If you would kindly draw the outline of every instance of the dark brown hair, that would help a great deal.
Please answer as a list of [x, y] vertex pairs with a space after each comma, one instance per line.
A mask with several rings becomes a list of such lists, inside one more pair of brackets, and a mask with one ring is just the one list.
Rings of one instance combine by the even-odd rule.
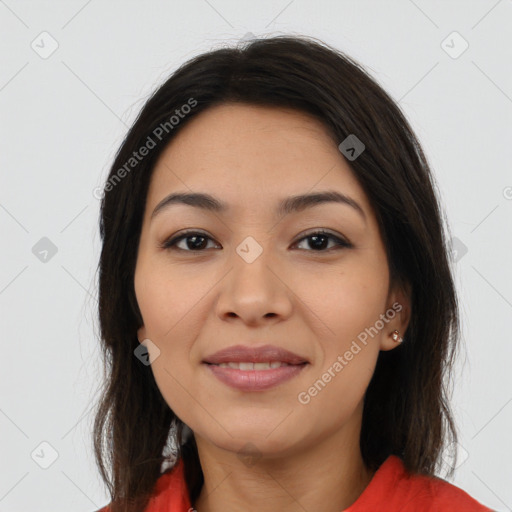
[[[352, 133], [365, 144], [365, 150], [349, 164], [375, 210], [381, 235], [386, 247], [391, 283], [410, 287], [411, 319], [402, 344], [391, 351], [381, 351], [365, 396], [360, 443], [363, 458], [367, 466], [375, 471], [391, 453], [401, 457], [409, 472], [433, 475], [441, 468], [441, 455], [448, 438], [458, 440], [445, 385], [452, 371], [459, 335], [459, 315], [443, 220], [428, 162], [410, 125], [395, 102], [360, 65], [345, 54], [310, 36], [279, 36], [203, 53], [182, 65], [148, 99], [122, 143], [113, 162], [102, 199], [100, 225], [102, 247], [99, 265], [99, 313], [105, 380], [94, 423], [94, 445], [97, 464], [112, 497], [111, 510], [129, 512], [142, 511], [165, 462], [173, 464], [169, 450], [174, 446], [174, 456], [183, 457], [192, 505], [199, 494], [204, 481], [193, 436], [185, 443], [182, 439], [182, 423], [165, 402], [155, 382], [152, 371], [133, 354], [139, 344], [136, 331], [143, 323], [134, 292], [134, 272], [148, 187], [157, 158], [179, 130], [193, 118], [214, 105], [230, 102], [292, 108], [312, 115], [323, 123], [337, 146]], [[135, 152], [150, 140], [155, 143], [146, 156], [126, 167]]]

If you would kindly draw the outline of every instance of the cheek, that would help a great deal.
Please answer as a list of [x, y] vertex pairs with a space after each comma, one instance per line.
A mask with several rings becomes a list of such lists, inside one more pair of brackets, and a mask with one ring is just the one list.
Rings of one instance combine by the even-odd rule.
[[365, 393], [374, 372], [378, 351], [371, 348], [361, 346], [360, 351], [352, 356], [352, 360], [348, 361], [342, 355], [341, 362], [336, 358], [327, 362], [323, 370], [318, 372], [305, 389], [303, 389], [297, 398], [305, 418], [320, 418], [324, 424], [323, 428], [328, 431], [335, 431], [352, 417], [357, 408], [362, 406]]
[[156, 273], [143, 276], [143, 285], [138, 288], [137, 298], [144, 323], [146, 336], [157, 346], [159, 351], [158, 355], [151, 364], [151, 370], [158, 387], [165, 401], [172, 410], [182, 419], [187, 416], [186, 412], [190, 407], [190, 396], [187, 392], [193, 379], [193, 371], [190, 359], [190, 352], [194, 342], [198, 335], [200, 323], [197, 319], [198, 311], [197, 300], [191, 300], [191, 294], [178, 294], [180, 284], [173, 279], [171, 284], [170, 280]]
[[[165, 345], [173, 339], [177, 339], [177, 332], [184, 329], [190, 318], [197, 314], [201, 309], [200, 304], [211, 287], [207, 280], [195, 278], [180, 272], [179, 267], [174, 267], [150, 260], [146, 263], [142, 262], [137, 269], [134, 282], [137, 301], [141, 312], [148, 337]], [[192, 325], [198, 325], [197, 321]]]
[[294, 285], [294, 289], [304, 306], [304, 312], [309, 318], [313, 325], [313, 330], [319, 339], [326, 341], [325, 346], [328, 352], [340, 351], [355, 338], [376, 322], [385, 311], [388, 291], [387, 268], [381, 265], [373, 264], [357, 254], [342, 266], [322, 269], [308, 279], [297, 280]]
[[144, 324], [146, 336], [158, 347], [159, 353], [151, 365], [151, 369], [164, 398], [171, 408], [178, 407], [180, 398], [184, 393], [182, 385], [191, 382], [193, 377], [193, 370], [190, 358], [191, 349], [199, 334], [201, 326], [205, 320], [208, 290], [212, 287], [205, 279], [200, 280], [197, 276], [193, 279], [174, 267], [160, 263], [154, 260], [148, 259], [140, 261], [136, 270], [134, 284], [137, 300]]
[[315, 319], [316, 330], [322, 330], [322, 334], [316, 334], [319, 350], [316, 364], [297, 398], [302, 407], [313, 417], [325, 415], [328, 410], [330, 428], [335, 429], [351, 415], [362, 400], [374, 372], [380, 349], [380, 337], [386, 332], [372, 330], [385, 309], [387, 289], [385, 281], [377, 282], [370, 276], [353, 272], [351, 275], [343, 274], [329, 280], [322, 293], [318, 290], [315, 294], [318, 298], [318, 308], [320, 320]]
[[[320, 406], [333, 407], [338, 419], [353, 408], [361, 400], [373, 374], [380, 347], [380, 337], [385, 335], [380, 318], [385, 311], [388, 286], [386, 267], [368, 264], [362, 257], [358, 261], [354, 260], [352, 265], [347, 264], [344, 268], [332, 269], [316, 277], [300, 289], [299, 295], [307, 305], [305, 310], [318, 343], [317, 364], [307, 384], [305, 401], [310, 400], [313, 409]], [[376, 324], [382, 329], [375, 329]]]

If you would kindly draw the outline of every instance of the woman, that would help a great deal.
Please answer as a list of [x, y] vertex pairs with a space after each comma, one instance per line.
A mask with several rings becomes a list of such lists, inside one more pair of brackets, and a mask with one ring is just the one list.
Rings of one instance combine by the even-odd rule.
[[119, 149], [104, 190], [101, 210], [100, 321], [107, 379], [95, 423], [95, 454], [112, 499], [104, 511], [157, 511], [312, 510], [490, 511], [462, 490], [437, 476], [448, 441], [456, 456], [457, 436], [443, 379], [449, 374], [457, 348], [459, 319], [442, 218], [429, 166], [416, 137], [396, 104], [355, 61], [311, 37], [278, 37], [253, 41], [245, 47], [221, 49], [196, 57], [177, 70], [147, 102]]

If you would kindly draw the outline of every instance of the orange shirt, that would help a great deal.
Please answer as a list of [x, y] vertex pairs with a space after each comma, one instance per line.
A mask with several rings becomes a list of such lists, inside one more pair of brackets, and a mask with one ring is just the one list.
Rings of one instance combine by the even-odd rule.
[[[411, 475], [407, 473], [401, 459], [394, 455], [390, 455], [379, 468], [363, 492], [355, 502], [342, 512], [482, 512], [493, 512], [491, 509], [479, 503], [463, 490], [443, 479], [421, 475]], [[191, 506], [183, 473], [183, 462], [180, 458], [176, 465], [165, 473], [157, 480], [152, 498], [146, 507], [145, 512], [194, 512]], [[97, 512], [109, 512], [108, 505]]]

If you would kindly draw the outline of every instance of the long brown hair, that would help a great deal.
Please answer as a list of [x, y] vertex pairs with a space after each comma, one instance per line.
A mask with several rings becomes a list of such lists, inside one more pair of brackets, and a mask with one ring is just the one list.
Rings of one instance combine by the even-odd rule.
[[[155, 382], [151, 369], [133, 355], [139, 344], [136, 331], [143, 323], [134, 292], [134, 272], [148, 187], [156, 159], [180, 129], [194, 117], [214, 105], [229, 101], [265, 106], [289, 107], [311, 114], [324, 123], [337, 147], [351, 133], [366, 144], [364, 152], [349, 164], [376, 211], [381, 235], [386, 247], [392, 283], [407, 283], [411, 291], [411, 319], [402, 344], [391, 351], [381, 351], [365, 396], [360, 443], [363, 458], [368, 468], [376, 470], [391, 453], [400, 456], [409, 472], [435, 475], [441, 467], [441, 455], [445, 444], [458, 440], [445, 386], [452, 371], [459, 335], [458, 307], [449, 257], [450, 251], [432, 174], [419, 142], [397, 104], [355, 60], [315, 38], [303, 36], [279, 36], [203, 53], [182, 65], [148, 99], [117, 152], [102, 196], [100, 226], [102, 245], [99, 267], [99, 314], [101, 345], [104, 358], [105, 381], [94, 422], [94, 448], [98, 468], [111, 494], [111, 512], [142, 512], [165, 463], [172, 464], [176, 457], [183, 457], [192, 504], [200, 493], [203, 477], [193, 436], [183, 441], [183, 424], [165, 402]], [[153, 146], [144, 157], [132, 162], [133, 153], [143, 147]]]

